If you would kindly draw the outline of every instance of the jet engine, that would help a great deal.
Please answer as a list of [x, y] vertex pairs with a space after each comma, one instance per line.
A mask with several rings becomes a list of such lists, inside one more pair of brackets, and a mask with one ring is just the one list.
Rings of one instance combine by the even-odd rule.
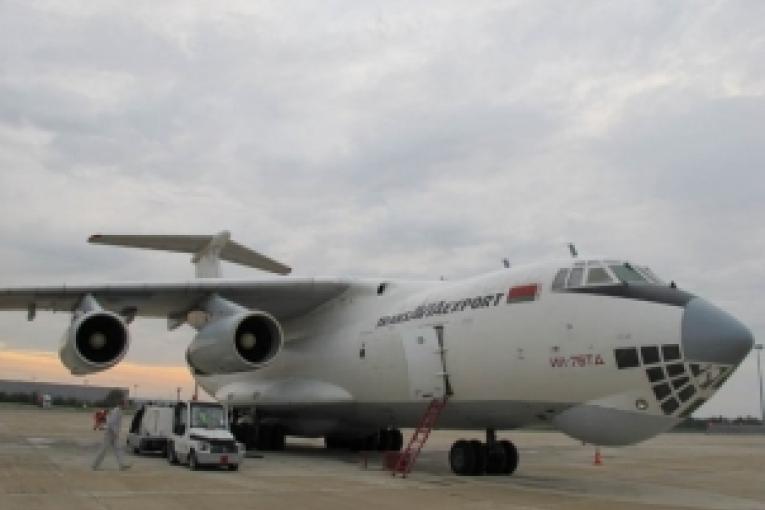
[[243, 311], [235, 314], [215, 318], [205, 325], [194, 338], [187, 351], [186, 357], [189, 365], [195, 373], [201, 375], [239, 372], [259, 368], [269, 363], [281, 349], [283, 338], [281, 326], [274, 318], [265, 312], [255, 311]]
[[104, 309], [78, 313], [64, 335], [59, 352], [60, 359], [73, 375], [85, 375], [105, 370], [117, 364], [127, 352], [129, 341], [128, 327], [120, 316]]

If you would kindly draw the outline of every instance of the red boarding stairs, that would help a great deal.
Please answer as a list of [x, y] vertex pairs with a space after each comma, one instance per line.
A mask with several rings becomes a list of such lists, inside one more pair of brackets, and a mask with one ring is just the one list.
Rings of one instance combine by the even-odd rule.
[[398, 455], [398, 459], [392, 471], [392, 476], [401, 475], [404, 479], [410, 473], [421, 450], [426, 442], [447, 402], [447, 396], [441, 398], [436, 398], [431, 401], [416, 428], [404, 451]]

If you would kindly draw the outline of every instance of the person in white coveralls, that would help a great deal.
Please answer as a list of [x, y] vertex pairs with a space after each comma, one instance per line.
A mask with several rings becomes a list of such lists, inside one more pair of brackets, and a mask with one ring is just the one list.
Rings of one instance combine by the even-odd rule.
[[116, 459], [120, 470], [128, 469], [130, 465], [124, 463], [123, 456], [118, 444], [119, 433], [121, 428], [122, 414], [121, 406], [117, 405], [110, 410], [107, 416], [105, 425], [103, 442], [99, 451], [92, 464], [92, 470], [98, 470], [108, 449], [112, 450]]

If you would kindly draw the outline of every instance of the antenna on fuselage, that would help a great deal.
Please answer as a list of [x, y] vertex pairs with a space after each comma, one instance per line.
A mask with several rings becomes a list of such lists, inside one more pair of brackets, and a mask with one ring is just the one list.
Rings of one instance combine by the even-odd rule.
[[572, 258], [578, 258], [578, 252], [574, 244], [575, 243], [568, 243], [568, 247]]

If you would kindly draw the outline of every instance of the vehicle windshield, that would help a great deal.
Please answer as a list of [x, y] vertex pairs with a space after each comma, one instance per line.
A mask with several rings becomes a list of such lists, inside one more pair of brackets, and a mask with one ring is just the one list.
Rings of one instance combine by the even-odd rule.
[[217, 429], [226, 429], [226, 422], [224, 410], [222, 407], [213, 405], [200, 405], [199, 404], [191, 406], [191, 427], [194, 428]]

